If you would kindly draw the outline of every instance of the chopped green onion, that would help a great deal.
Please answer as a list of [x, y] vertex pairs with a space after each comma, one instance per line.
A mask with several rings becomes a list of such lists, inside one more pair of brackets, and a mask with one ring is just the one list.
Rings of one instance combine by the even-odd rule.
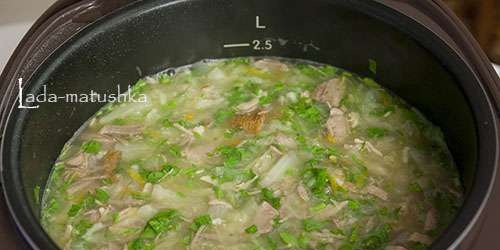
[[264, 188], [261, 190], [262, 198], [263, 200], [267, 202], [273, 207], [278, 210], [281, 206], [281, 202], [279, 197], [275, 197], [272, 191], [266, 188]]
[[241, 150], [235, 147], [223, 145], [223, 146], [218, 147], [216, 150], [218, 154], [222, 157], [224, 162], [224, 166], [229, 167], [233, 167], [239, 163], [242, 159], [242, 154]]
[[82, 144], [81, 149], [86, 153], [92, 154], [96, 154], [101, 150], [102, 144], [99, 142], [94, 140], [90, 140]]
[[193, 231], [197, 231], [200, 227], [205, 226], [211, 225], [212, 224], [212, 220], [210, 216], [211, 215], [205, 214], [207, 215], [203, 215], [196, 217], [193, 221], [193, 225], [192, 223], [191, 228]]
[[365, 131], [367, 131], [367, 136], [370, 138], [379, 138], [383, 137], [388, 133], [387, 129], [383, 128], [373, 127], [371, 128], [369, 128]]
[[101, 203], [105, 203], [110, 199], [110, 195], [103, 189], [99, 188], [95, 190], [95, 199], [101, 202]]
[[256, 225], [252, 225], [248, 227], [245, 229], [246, 234], [247, 233], [250, 234], [255, 234], [257, 231], [257, 227]]
[[73, 204], [68, 211], [67, 215], [70, 217], [73, 217], [77, 215], [78, 213], [82, 208], [82, 204]]

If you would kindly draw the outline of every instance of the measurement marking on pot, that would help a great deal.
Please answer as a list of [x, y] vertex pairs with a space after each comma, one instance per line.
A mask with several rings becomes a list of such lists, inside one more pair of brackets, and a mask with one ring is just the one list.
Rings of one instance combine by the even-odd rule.
[[252, 41], [253, 49], [256, 50], [271, 50], [273, 47], [272, 41], [268, 39], [266, 40], [254, 40]]
[[248, 47], [252, 46], [252, 49], [255, 50], [271, 50], [273, 47], [272, 41], [270, 40], [253, 40], [252, 43], [244, 43], [224, 44], [223, 47], [226, 48], [233, 48]]
[[245, 47], [249, 47], [250, 45], [250, 43], [235, 43], [233, 44], [224, 44], [223, 47], [226, 48], [230, 48]]
[[256, 16], [256, 28], [259, 29], [266, 29], [266, 26], [265, 25], [261, 25], [260, 21], [260, 17], [258, 16]]

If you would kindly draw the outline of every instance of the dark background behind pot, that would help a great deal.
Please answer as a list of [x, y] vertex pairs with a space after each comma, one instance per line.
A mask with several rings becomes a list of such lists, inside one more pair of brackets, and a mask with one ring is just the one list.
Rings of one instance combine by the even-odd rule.
[[456, 13], [472, 32], [484, 50], [493, 62], [500, 64], [500, 1], [496, 0], [443, 0]]

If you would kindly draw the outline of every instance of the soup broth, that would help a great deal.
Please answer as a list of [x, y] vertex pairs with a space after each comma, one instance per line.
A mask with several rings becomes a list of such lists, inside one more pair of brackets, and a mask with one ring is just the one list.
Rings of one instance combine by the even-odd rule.
[[134, 86], [130, 94], [145, 97], [143, 102], [117, 102], [108, 104], [93, 116], [65, 146], [54, 167], [42, 200], [42, 224], [55, 242], [63, 249], [107, 249], [111, 250], [176, 249], [272, 250], [277, 249], [389, 249], [393, 250], [426, 249], [453, 219], [462, 202], [462, 190], [458, 173], [440, 130], [432, 124], [419, 112], [369, 78], [364, 78], [332, 66], [303, 61], [294, 61], [277, 58], [237, 58], [204, 61], [141, 79]]

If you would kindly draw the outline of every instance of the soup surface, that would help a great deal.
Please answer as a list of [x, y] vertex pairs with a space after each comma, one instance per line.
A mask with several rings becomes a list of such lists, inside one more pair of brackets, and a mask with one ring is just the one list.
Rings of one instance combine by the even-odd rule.
[[454, 163], [440, 131], [416, 110], [368, 78], [362, 78], [332, 66], [273, 58], [237, 58], [225, 60], [205, 61], [139, 80], [130, 92], [132, 96], [144, 95], [144, 102], [116, 102], [107, 105], [91, 118], [65, 146], [54, 167], [42, 200], [42, 224], [57, 244], [63, 249], [107, 249], [111, 250], [178, 249], [270, 250], [277, 249], [386, 249], [391, 250], [426, 249], [453, 219], [462, 202], [462, 190]]

